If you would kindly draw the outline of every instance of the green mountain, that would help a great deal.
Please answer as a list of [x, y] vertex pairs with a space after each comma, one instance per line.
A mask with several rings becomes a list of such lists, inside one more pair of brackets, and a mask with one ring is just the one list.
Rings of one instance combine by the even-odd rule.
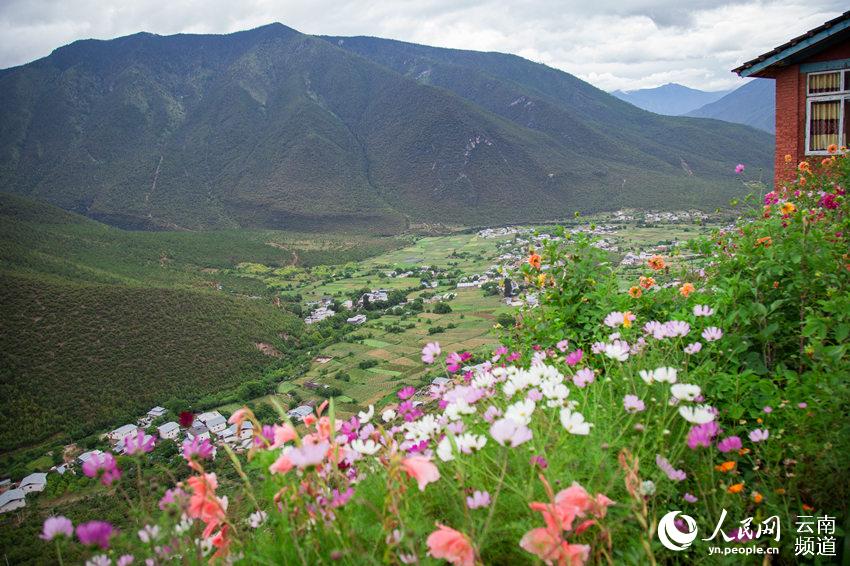
[[[0, 453], [45, 439], [60, 440], [105, 430], [121, 421], [130, 422], [151, 407], [172, 399], [195, 400], [239, 386], [245, 380], [257, 379], [272, 365], [289, 361], [301, 354], [299, 344], [288, 337], [304, 333], [302, 321], [274, 305], [263, 283], [229, 274], [227, 268], [242, 262], [260, 262], [270, 265], [336, 263], [359, 259], [397, 245], [392, 238], [385, 242], [363, 237], [346, 237], [346, 241], [265, 231], [211, 232], [126, 232], [40, 202], [0, 193], [0, 348], [5, 361], [0, 366], [3, 394], [0, 398]], [[260, 351], [258, 344], [273, 346], [282, 356], [276, 359]]]
[[278, 23], [229, 35], [155, 35], [143, 33], [108, 41], [80, 40], [30, 64], [0, 71], [0, 190], [43, 199], [59, 206], [117, 226], [150, 229], [272, 228], [395, 233], [419, 223], [489, 224], [562, 217], [576, 210], [590, 211], [622, 206], [716, 206], [741, 190], [730, 170], [739, 162], [767, 169], [771, 166], [772, 137], [743, 127], [695, 119], [662, 117], [634, 108], [566, 73], [510, 55], [441, 49], [371, 38], [320, 38], [301, 34]]
[[771, 79], [754, 79], [716, 101], [689, 112], [687, 116], [706, 118], [710, 118], [747, 125], [773, 134], [775, 130], [775, 82]]

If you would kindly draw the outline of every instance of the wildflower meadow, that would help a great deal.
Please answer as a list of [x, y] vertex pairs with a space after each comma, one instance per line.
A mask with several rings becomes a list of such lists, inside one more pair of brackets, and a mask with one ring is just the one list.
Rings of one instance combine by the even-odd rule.
[[[422, 364], [439, 369], [449, 382], [422, 392], [410, 387], [396, 391], [396, 402], [342, 419], [330, 399], [302, 422], [261, 422], [246, 407], [230, 416], [230, 423], [254, 425], [253, 449], [240, 455], [202, 440], [182, 445], [186, 466], [181, 476], [155, 474], [151, 481], [140, 463], [157, 441], [142, 434], [130, 441], [127, 456], [105, 454], [88, 462], [83, 471], [132, 503], [134, 529], [121, 529], [97, 519], [75, 525], [63, 517], [52, 517], [44, 523], [43, 544], [55, 545], [57, 560], [83, 548], [89, 564], [243, 563], [248, 564], [520, 564], [795, 563], [802, 560], [797, 525], [801, 517], [834, 517], [834, 555], [821, 563], [839, 562], [847, 526], [850, 459], [850, 357], [850, 238], [846, 188], [850, 181], [850, 161], [837, 149], [822, 161], [799, 163], [797, 181], [769, 192], [757, 189], [746, 201], [751, 209], [734, 225], [688, 245], [697, 258], [685, 262], [678, 252], [650, 258], [637, 281], [624, 281], [589, 237], [565, 233], [530, 254], [519, 275], [540, 300], [520, 310], [514, 326], [503, 328], [501, 346], [486, 351], [445, 352], [436, 341], [422, 345]], [[658, 532], [663, 516], [678, 510], [674, 531]], [[732, 556], [716, 554], [710, 547], [736, 548]]]

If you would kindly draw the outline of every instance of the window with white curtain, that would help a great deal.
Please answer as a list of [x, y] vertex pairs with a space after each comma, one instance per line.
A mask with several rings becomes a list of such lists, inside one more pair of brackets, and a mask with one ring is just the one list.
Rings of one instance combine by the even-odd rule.
[[827, 71], [829, 72], [811, 73], [807, 75], [806, 124], [806, 155], [828, 155], [830, 146], [843, 147], [847, 145], [847, 130], [850, 119], [850, 71]]

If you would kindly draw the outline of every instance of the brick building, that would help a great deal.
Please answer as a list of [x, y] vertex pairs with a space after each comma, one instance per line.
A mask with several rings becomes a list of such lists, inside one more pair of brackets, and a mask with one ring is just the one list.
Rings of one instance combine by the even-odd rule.
[[[840, 16], [789, 41], [733, 70], [738, 76], [768, 78], [776, 80], [776, 119], [775, 183], [794, 179], [796, 165], [808, 156], [827, 155], [829, 145], [847, 146], [850, 123], [850, 10]], [[786, 154], [791, 156], [790, 162], [785, 158]]]

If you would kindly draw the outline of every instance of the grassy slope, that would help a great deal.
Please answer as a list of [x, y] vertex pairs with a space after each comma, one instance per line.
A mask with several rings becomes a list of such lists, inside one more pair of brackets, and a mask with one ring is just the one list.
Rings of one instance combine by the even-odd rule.
[[272, 306], [265, 286], [252, 280], [224, 275], [217, 270], [244, 261], [263, 261], [273, 265], [333, 262], [359, 258], [398, 244], [366, 238], [308, 240], [278, 232], [148, 233], [124, 232], [50, 206], [14, 196], [0, 195], [0, 303], [2, 310], [0, 349], [6, 358], [1, 370], [4, 392], [0, 404], [0, 451], [27, 444], [61, 432], [89, 432], [131, 417], [170, 398], [193, 398], [238, 384], [242, 377], [259, 372], [271, 360], [256, 349], [255, 342], [268, 342], [285, 351], [280, 334], [297, 332], [302, 324], [292, 316]]

